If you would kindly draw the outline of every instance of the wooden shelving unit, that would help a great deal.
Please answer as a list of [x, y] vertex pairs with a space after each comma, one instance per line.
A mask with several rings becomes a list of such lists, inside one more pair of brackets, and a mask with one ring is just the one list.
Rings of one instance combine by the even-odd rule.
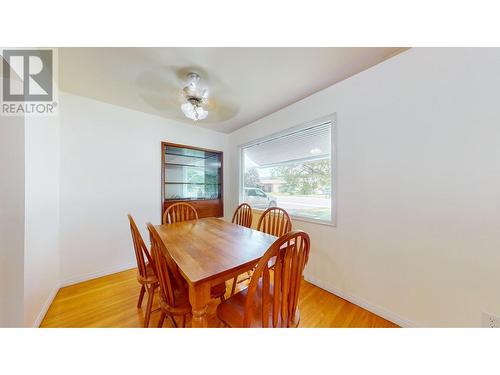
[[162, 142], [162, 193], [163, 211], [172, 204], [178, 202], [187, 202], [191, 204], [197, 209], [199, 217], [223, 217], [223, 191], [222, 187], [223, 175], [223, 152], [204, 149], [189, 146]]

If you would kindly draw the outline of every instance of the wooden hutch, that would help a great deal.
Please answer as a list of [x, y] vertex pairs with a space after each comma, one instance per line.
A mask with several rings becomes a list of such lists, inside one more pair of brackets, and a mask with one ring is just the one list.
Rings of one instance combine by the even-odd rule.
[[200, 218], [207, 217], [223, 217], [223, 152], [189, 146], [162, 142], [162, 191], [163, 213], [172, 203], [187, 202], [195, 207]]

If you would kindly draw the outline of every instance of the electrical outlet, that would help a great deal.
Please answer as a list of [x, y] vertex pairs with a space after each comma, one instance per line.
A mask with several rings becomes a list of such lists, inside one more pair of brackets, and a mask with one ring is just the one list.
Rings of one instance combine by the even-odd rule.
[[494, 315], [486, 312], [482, 312], [482, 327], [489, 328], [500, 328], [500, 317]]

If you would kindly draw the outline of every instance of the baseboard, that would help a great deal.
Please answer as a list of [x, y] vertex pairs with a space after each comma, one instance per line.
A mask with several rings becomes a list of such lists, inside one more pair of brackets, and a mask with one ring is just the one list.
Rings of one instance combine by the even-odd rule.
[[67, 286], [75, 284], [93, 279], [109, 275], [115, 273], [120, 272], [131, 269], [137, 267], [135, 263], [126, 264], [117, 266], [102, 270], [98, 272], [86, 274], [68, 278], [61, 282], [61, 288]]
[[35, 328], [41, 327], [40, 326], [46, 314], [52, 303], [60, 288], [59, 287], [55, 287], [51, 292], [48, 297], [34, 322], [32, 327]]
[[413, 323], [401, 317], [394, 313], [375, 305], [374, 305], [363, 299], [343, 291], [319, 280], [313, 277], [305, 275], [304, 278], [307, 281], [333, 294], [350, 302], [367, 310], [377, 315], [402, 327], [409, 328], [413, 328], [418, 326]]

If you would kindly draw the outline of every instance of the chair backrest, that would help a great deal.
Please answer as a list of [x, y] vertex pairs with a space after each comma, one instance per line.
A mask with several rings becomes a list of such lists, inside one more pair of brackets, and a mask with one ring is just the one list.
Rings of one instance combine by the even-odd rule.
[[151, 250], [154, 263], [154, 268], [159, 284], [160, 292], [163, 296], [166, 302], [171, 306], [176, 306], [176, 295], [173, 290], [177, 288], [184, 290], [184, 285], [183, 280], [174, 261], [169, 255], [162, 240], [159, 236], [157, 231], [151, 223], [147, 223], [147, 227], [150, 235], [151, 245]]
[[185, 221], [198, 219], [198, 214], [196, 210], [193, 206], [189, 204], [184, 202], [182, 202], [173, 204], [166, 209], [163, 215], [163, 224], [168, 224]]
[[130, 224], [131, 231], [135, 253], [137, 264], [138, 269], [140, 276], [146, 278], [147, 274], [146, 265], [146, 259], [149, 263], [153, 264], [151, 256], [147, 248], [137, 227], [135, 222], [130, 214], [127, 214]]
[[[252, 275], [249, 285], [246, 298], [243, 325], [249, 327], [255, 313], [256, 298], [262, 298], [262, 327], [294, 327], [299, 323], [294, 320], [298, 304], [298, 300], [303, 271], [309, 257], [310, 241], [308, 234], [302, 231], [293, 231], [284, 235], [275, 241], [260, 260]], [[256, 293], [261, 277], [262, 279], [262, 293], [260, 297]], [[273, 282], [271, 285], [269, 268], [274, 265]]]
[[232, 220], [232, 224], [233, 223], [250, 228], [252, 224], [253, 216], [252, 210], [251, 206], [246, 203], [241, 203], [238, 207], [234, 213]]
[[257, 230], [279, 237], [287, 233], [292, 230], [292, 226], [290, 218], [288, 214], [284, 209], [277, 207], [270, 207], [263, 213], [258, 222]]

